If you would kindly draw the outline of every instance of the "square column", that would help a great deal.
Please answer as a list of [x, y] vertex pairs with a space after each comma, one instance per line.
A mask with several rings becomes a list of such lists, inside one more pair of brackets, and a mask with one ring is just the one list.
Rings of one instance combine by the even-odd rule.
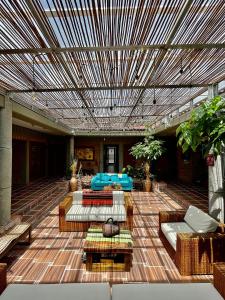
[[8, 97], [0, 95], [0, 97], [4, 97], [5, 103], [4, 108], [0, 108], [0, 225], [5, 225], [10, 222], [11, 214], [11, 193], [12, 171], [12, 104]]

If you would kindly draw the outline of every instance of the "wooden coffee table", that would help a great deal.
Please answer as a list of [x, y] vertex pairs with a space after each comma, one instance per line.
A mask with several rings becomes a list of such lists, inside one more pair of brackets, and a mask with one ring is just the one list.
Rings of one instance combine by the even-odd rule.
[[133, 243], [130, 231], [126, 229], [120, 229], [120, 235], [111, 238], [107, 238], [103, 237], [102, 230], [101, 226], [92, 225], [87, 232], [87, 236], [85, 240], [84, 248], [84, 252], [86, 252], [86, 267], [87, 271], [130, 271], [132, 264]]

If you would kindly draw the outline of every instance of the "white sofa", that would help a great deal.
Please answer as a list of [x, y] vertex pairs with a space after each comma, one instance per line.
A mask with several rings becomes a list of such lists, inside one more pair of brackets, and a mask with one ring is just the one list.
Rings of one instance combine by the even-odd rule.
[[105, 222], [107, 219], [112, 217], [114, 220], [120, 222], [130, 230], [132, 231], [133, 227], [133, 205], [132, 194], [128, 192], [118, 191], [113, 191], [113, 206], [91, 206], [87, 207], [82, 205], [82, 192], [76, 192], [72, 194], [67, 195], [59, 205], [59, 230], [62, 232], [81, 231], [86, 232], [90, 226], [94, 222]]

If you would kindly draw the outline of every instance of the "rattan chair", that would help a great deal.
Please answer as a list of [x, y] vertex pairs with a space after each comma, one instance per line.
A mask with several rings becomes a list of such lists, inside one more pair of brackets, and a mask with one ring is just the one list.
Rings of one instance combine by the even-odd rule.
[[213, 263], [216, 262], [225, 261], [225, 243], [224, 224], [221, 224], [214, 233], [177, 233], [176, 252], [167, 240], [163, 233], [161, 229], [161, 223], [178, 222], [184, 222], [184, 218], [186, 211], [160, 211], [159, 214], [159, 236], [168, 252], [173, 259], [181, 275], [206, 274], [213, 274]]

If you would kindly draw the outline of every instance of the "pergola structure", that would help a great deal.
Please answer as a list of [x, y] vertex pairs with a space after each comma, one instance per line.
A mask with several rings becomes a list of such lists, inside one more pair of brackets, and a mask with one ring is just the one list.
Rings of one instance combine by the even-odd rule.
[[103, 131], [143, 130], [145, 124], [152, 125], [169, 115], [189, 101], [206, 91], [208, 86], [219, 82], [225, 79], [225, 4], [224, 0], [130, 0], [80, 0], [76, 1], [68, 0], [0, 0], [0, 62], [1, 66], [0, 79], [0, 92], [8, 95], [16, 102], [38, 108], [41, 113], [52, 117], [72, 130], [77, 130], [98, 132]]

